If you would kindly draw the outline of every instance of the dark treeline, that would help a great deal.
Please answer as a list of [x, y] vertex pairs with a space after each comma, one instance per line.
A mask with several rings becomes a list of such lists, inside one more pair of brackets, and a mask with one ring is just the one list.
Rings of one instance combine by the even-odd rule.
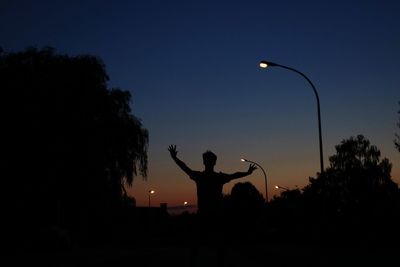
[[392, 165], [387, 158], [381, 158], [381, 154], [378, 148], [362, 135], [357, 135], [344, 140], [336, 147], [336, 153], [329, 158], [330, 164], [323, 173], [309, 179], [309, 183], [303, 188], [290, 189], [286, 188], [266, 204], [260, 192], [249, 182], [235, 184], [230, 194], [224, 197], [223, 221], [225, 233], [221, 233], [226, 239], [228, 245], [237, 242], [249, 244], [265, 244], [266, 240], [269, 245], [299, 245], [348, 247], [374, 247], [397, 246], [400, 235], [398, 228], [400, 221], [400, 192], [398, 186], [391, 178], [391, 171]]
[[[144, 237], [134, 233], [129, 241], [131, 246], [136, 241], [142, 244], [147, 241], [152, 244], [173, 245], [191, 245], [203, 242], [202, 244], [238, 247], [277, 246], [301, 247], [308, 246], [319, 248], [331, 247], [364, 249], [371, 248], [397, 247], [400, 236], [398, 229], [400, 222], [400, 192], [398, 186], [391, 178], [392, 165], [387, 158], [381, 158], [379, 149], [361, 134], [344, 140], [336, 146], [336, 153], [330, 157], [330, 165], [322, 174], [318, 173], [316, 177], [310, 177], [308, 185], [302, 188], [285, 189], [266, 204], [260, 192], [249, 182], [237, 182], [229, 194], [224, 196], [223, 210], [221, 212], [220, 221], [215, 221], [209, 230], [214, 236], [207, 236], [207, 234], [198, 234], [199, 228], [197, 214], [184, 213], [180, 215], [167, 217], [160, 226], [162, 220], [146, 222], [155, 226], [149, 228], [149, 232], [143, 231]], [[162, 232], [151, 235], [155, 228]], [[141, 229], [147, 228], [143, 223]]]
[[361, 245], [378, 246], [393, 245], [397, 243], [400, 236], [397, 230], [400, 220], [400, 196], [398, 186], [391, 178], [391, 170], [392, 166], [388, 159], [381, 157], [379, 149], [371, 144], [362, 134], [342, 141], [336, 148], [336, 154], [330, 157], [330, 166], [321, 174], [314, 178], [309, 178], [309, 184], [301, 190], [297, 189], [284, 191], [280, 196], [273, 199], [269, 205], [274, 227], [284, 234], [292, 234], [296, 232], [301, 239], [296, 240], [302, 242], [315, 242], [328, 245]]
[[[17, 247], [34, 248], [39, 246], [68, 248], [75, 246], [193, 246], [195, 242], [206, 241], [207, 235], [198, 234], [197, 214], [184, 213], [176, 216], [169, 216], [162, 208], [137, 208], [132, 205], [124, 187], [131, 185], [134, 177], [140, 175], [146, 178], [148, 133], [139, 119], [132, 114], [130, 104], [131, 96], [127, 91], [107, 86], [108, 77], [104, 66], [100, 59], [89, 55], [77, 56], [60, 55], [50, 48], [39, 50], [32, 48], [22, 52], [0, 54], [0, 108], [1, 136], [0, 167], [5, 208], [2, 216], [10, 245]], [[330, 165], [324, 172], [312, 177], [304, 188], [287, 189], [266, 204], [261, 193], [250, 183], [236, 183], [229, 195], [224, 196], [218, 231], [214, 233], [219, 241], [228, 246], [244, 244], [257, 246], [261, 244], [278, 245], [333, 245], [382, 246], [395, 244], [400, 237], [397, 228], [400, 222], [400, 197], [398, 185], [391, 178], [391, 164], [387, 158], [381, 158], [380, 151], [363, 136], [359, 135], [344, 140], [336, 146], [336, 153], [330, 157]]]

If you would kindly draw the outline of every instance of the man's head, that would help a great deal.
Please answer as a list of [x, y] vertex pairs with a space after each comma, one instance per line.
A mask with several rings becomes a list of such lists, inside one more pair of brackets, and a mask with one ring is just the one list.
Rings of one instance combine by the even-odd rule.
[[214, 167], [216, 163], [217, 157], [214, 153], [208, 150], [204, 153], [203, 154], [203, 162], [206, 168], [209, 167]]

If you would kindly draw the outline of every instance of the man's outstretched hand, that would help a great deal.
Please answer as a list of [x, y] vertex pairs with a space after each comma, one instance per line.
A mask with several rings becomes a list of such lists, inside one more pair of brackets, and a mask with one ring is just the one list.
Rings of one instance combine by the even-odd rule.
[[170, 145], [168, 148], [168, 149], [170, 153], [172, 158], [176, 158], [177, 156], [178, 150], [177, 152], [176, 145]]
[[255, 170], [258, 168], [254, 165], [256, 164], [252, 164], [249, 166], [248, 173], [250, 174]]

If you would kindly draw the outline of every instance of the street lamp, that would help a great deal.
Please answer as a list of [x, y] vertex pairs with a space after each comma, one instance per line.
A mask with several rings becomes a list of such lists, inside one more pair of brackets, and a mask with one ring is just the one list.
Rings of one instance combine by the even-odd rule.
[[148, 206], [151, 207], [151, 202], [150, 201], [151, 195], [155, 193], [155, 191], [153, 190], [149, 190], [148, 193]]
[[291, 190], [289, 188], [277, 185], [275, 185], [275, 188], [278, 189], [282, 189], [286, 191], [287, 191]]
[[265, 192], [266, 202], [268, 202], [268, 194], [267, 181], [267, 177], [266, 173], [262, 167], [262, 166], [257, 163], [253, 161], [252, 161], [242, 158], [241, 161], [243, 162], [247, 162], [252, 163], [258, 166], [262, 171], [264, 175], [265, 185]]
[[322, 174], [324, 170], [323, 155], [323, 151], [321, 123], [321, 118], [320, 105], [319, 96], [317, 91], [315, 87], [311, 81], [306, 75], [299, 71], [293, 68], [267, 61], [261, 61], [259, 65], [261, 68], [274, 67], [279, 67], [293, 71], [299, 74], [308, 81], [312, 88], [314, 92], [316, 98], [317, 104], [318, 125], [319, 135], [319, 140], [320, 160], [320, 168]]

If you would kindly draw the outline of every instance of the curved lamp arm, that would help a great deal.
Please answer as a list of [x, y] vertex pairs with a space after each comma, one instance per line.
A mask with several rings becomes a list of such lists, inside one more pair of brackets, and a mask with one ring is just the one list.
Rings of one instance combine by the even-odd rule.
[[254, 164], [259, 167], [262, 171], [264, 175], [265, 183], [265, 192], [266, 202], [268, 202], [268, 193], [267, 180], [267, 176], [265, 171], [260, 164], [257, 163], [253, 161], [246, 159], [242, 158], [241, 161], [246, 162], [248, 162]]
[[261, 68], [267, 68], [268, 66], [275, 67], [279, 67], [290, 70], [299, 74], [308, 81], [308, 82], [311, 86], [314, 92], [316, 98], [317, 104], [318, 121], [319, 139], [320, 160], [320, 169], [322, 174], [324, 170], [323, 153], [322, 134], [321, 119], [320, 102], [318, 93], [314, 85], [311, 81], [306, 75], [299, 71], [293, 68], [275, 63], [263, 60], [259, 64]]

